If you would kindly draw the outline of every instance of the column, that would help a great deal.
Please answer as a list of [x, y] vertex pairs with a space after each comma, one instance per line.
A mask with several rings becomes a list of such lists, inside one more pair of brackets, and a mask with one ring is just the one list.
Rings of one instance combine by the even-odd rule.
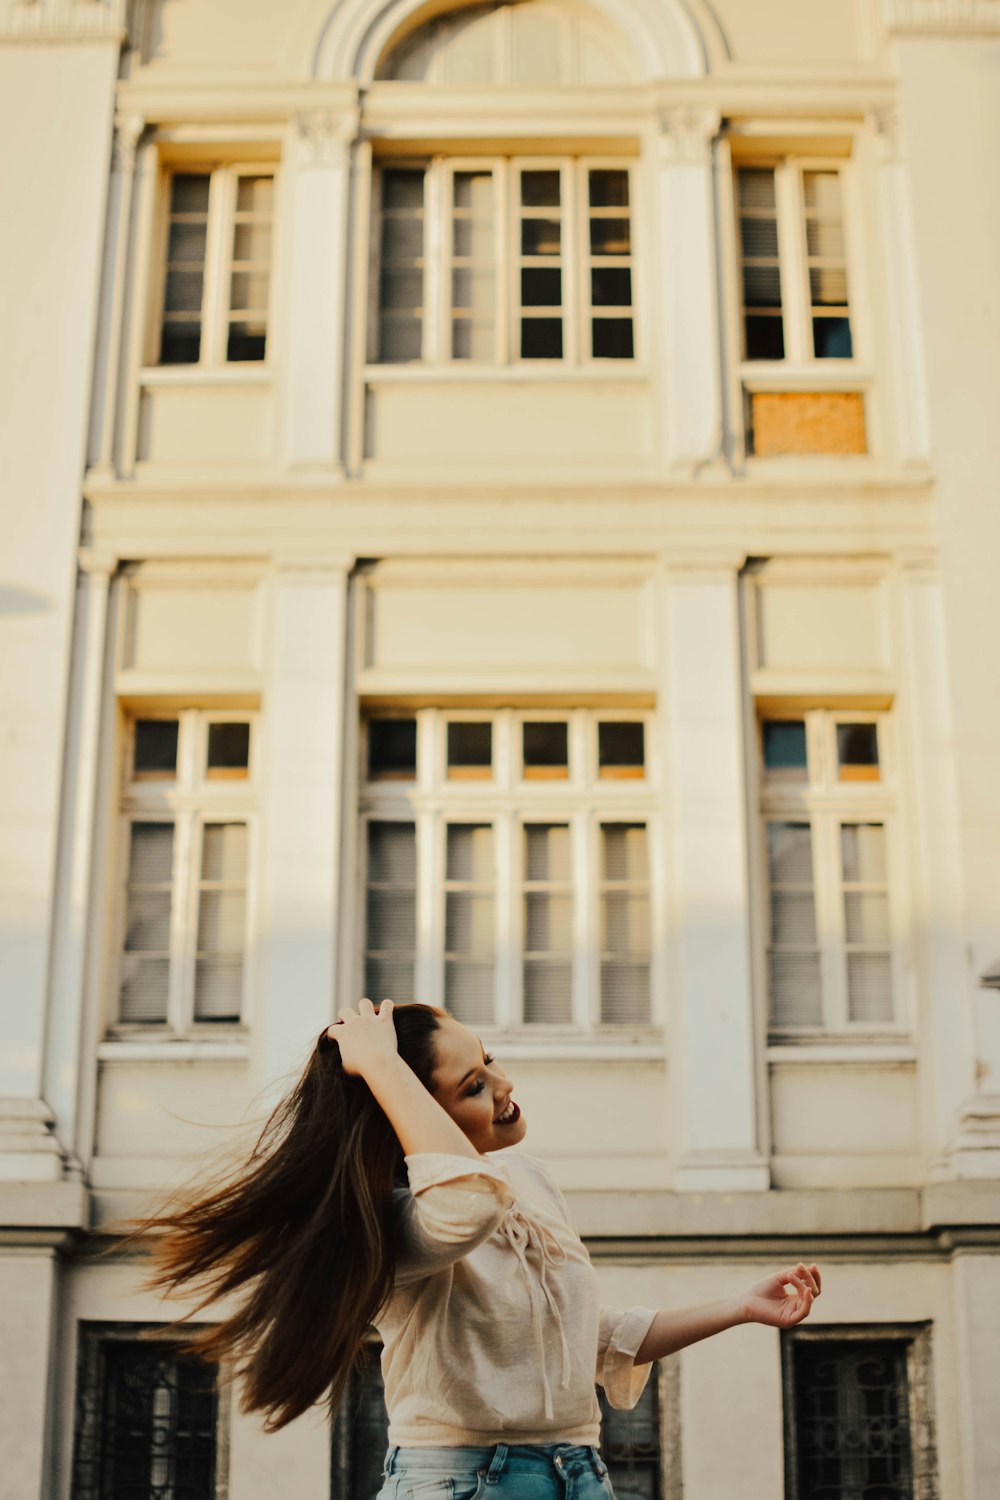
[[960, 1424], [965, 1500], [993, 1500], [1000, 1491], [1000, 1427], [996, 1413], [996, 1393], [1000, 1385], [1000, 1261], [994, 1252], [978, 1253], [970, 1248], [957, 1251], [952, 1262], [957, 1353], [958, 1407], [963, 1417]]
[[94, 868], [98, 823], [108, 810], [100, 804], [99, 787], [110, 771], [107, 763], [115, 738], [114, 702], [108, 653], [110, 582], [118, 560], [111, 555], [85, 551], [81, 553], [74, 624], [64, 781], [61, 811], [44, 1070], [44, 1096], [52, 1111], [57, 1135], [75, 1176], [81, 1176], [79, 1101], [83, 1069], [95, 1067], [91, 1047], [96, 1020], [91, 1010], [100, 1000], [86, 979], [104, 928], [103, 889]]
[[342, 793], [346, 706], [346, 633], [349, 575], [353, 558], [293, 559], [279, 561], [273, 583], [271, 657], [264, 704], [265, 780], [261, 849], [264, 875], [260, 929], [265, 947], [264, 991], [259, 1004], [260, 1063], [265, 1084], [278, 1086], [298, 1069], [323, 1025], [333, 1020], [338, 940], [338, 916], [343, 822]]
[[54, 1447], [49, 1429], [51, 1407], [50, 1394], [55, 1337], [54, 1327], [57, 1261], [55, 1248], [8, 1248], [0, 1254], [0, 1451], [4, 1456], [0, 1477], [0, 1500], [43, 1500], [54, 1493]]
[[711, 145], [721, 120], [717, 111], [683, 106], [661, 111], [655, 163], [661, 226], [662, 264], [657, 278], [665, 299], [660, 339], [665, 378], [667, 462], [675, 467], [707, 464], [723, 447], [715, 231], [712, 186]]
[[121, 394], [120, 383], [123, 350], [130, 233], [138, 145], [145, 126], [143, 116], [128, 115], [115, 120], [111, 173], [109, 181], [104, 260], [93, 388], [94, 394], [91, 418], [90, 459], [92, 477], [110, 479], [115, 477], [115, 438]]
[[287, 366], [285, 418], [285, 456], [289, 465], [300, 469], [342, 467], [344, 383], [348, 362], [346, 334], [347, 279], [350, 260], [349, 192], [352, 146], [358, 131], [358, 108], [353, 104], [342, 113], [319, 111], [297, 116], [290, 158], [291, 180], [287, 187], [291, 240], [287, 286]]
[[668, 928], [672, 935], [671, 1080], [678, 1145], [675, 1185], [679, 1190], [767, 1190], [769, 1165], [761, 1150], [751, 974], [744, 724], [737, 575], [741, 559], [667, 559], [660, 585], [661, 692], [668, 827], [674, 853], [674, 884]]
[[916, 244], [903, 150], [899, 106], [871, 111], [868, 122], [874, 134], [875, 170], [879, 210], [879, 232], [877, 237], [881, 253], [881, 282], [892, 357], [892, 381], [897, 450], [904, 461], [923, 462], [931, 456], [921, 312], [915, 248]]
[[912, 939], [919, 990], [920, 1013], [915, 1022], [926, 1041], [926, 1117], [932, 1136], [936, 1175], [953, 1175], [960, 1111], [975, 1089], [973, 1018], [969, 995], [970, 977], [965, 954], [960, 825], [942, 593], [933, 558], [914, 555], [903, 560], [900, 585], [902, 644], [905, 679], [900, 728], [908, 773], [912, 780], [912, 837], [917, 858], [911, 889], [913, 918]]

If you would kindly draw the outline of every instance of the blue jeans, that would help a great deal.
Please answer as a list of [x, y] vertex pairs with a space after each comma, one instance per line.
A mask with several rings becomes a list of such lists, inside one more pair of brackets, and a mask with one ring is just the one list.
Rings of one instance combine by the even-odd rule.
[[500, 1445], [485, 1447], [423, 1448], [390, 1447], [385, 1459], [385, 1480], [376, 1500], [615, 1500], [607, 1469], [596, 1448], [566, 1444], [540, 1445]]

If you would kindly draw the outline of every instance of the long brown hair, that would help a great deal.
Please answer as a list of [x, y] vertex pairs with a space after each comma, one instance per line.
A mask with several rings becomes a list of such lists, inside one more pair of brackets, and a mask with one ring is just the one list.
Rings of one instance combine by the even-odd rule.
[[[183, 1324], [219, 1297], [243, 1293], [233, 1314], [190, 1335], [190, 1346], [205, 1359], [226, 1361], [243, 1383], [242, 1410], [263, 1412], [267, 1431], [280, 1429], [326, 1395], [332, 1411], [337, 1408], [371, 1322], [391, 1297], [394, 1275], [391, 1204], [393, 1188], [403, 1177], [403, 1151], [389, 1121], [362, 1078], [344, 1072], [337, 1044], [323, 1033], [294, 1089], [275, 1107], [249, 1157], [200, 1198], [170, 1204], [140, 1227], [160, 1232], [154, 1245], [155, 1269], [146, 1285], [168, 1293], [184, 1290], [199, 1298]], [[393, 1008], [399, 1053], [428, 1089], [432, 1089], [435, 1059], [434, 1035], [446, 1013], [414, 1002]]]

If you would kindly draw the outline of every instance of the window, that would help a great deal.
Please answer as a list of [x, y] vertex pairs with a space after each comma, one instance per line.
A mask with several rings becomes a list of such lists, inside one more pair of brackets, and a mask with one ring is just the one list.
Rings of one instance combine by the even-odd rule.
[[739, 229], [741, 305], [744, 361], [785, 360], [798, 364], [835, 359], [851, 359], [854, 353], [849, 300], [842, 175], [837, 165], [804, 163], [790, 158], [776, 165], [741, 165], [736, 168], [737, 213]]
[[[680, 1438], [678, 1360], [674, 1357], [659, 1363], [634, 1410], [611, 1409], [600, 1386], [596, 1389], [602, 1416], [602, 1451], [618, 1500], [680, 1500]], [[331, 1500], [374, 1500], [382, 1484], [382, 1467], [388, 1443], [388, 1424], [377, 1344], [368, 1345], [354, 1373], [333, 1425]]]
[[264, 361], [267, 349], [274, 182], [273, 171], [240, 165], [206, 170], [176, 170], [168, 177], [161, 326], [157, 359], [161, 365], [210, 365]]
[[134, 718], [128, 724], [122, 798], [124, 822], [122, 928], [120, 952], [118, 1022], [124, 1026], [168, 1026], [175, 1031], [237, 1023], [242, 1019], [253, 796], [252, 773], [253, 725], [246, 715], [223, 712], [186, 710], [180, 713]]
[[217, 1500], [226, 1493], [225, 1450], [218, 1440], [219, 1412], [216, 1367], [183, 1356], [177, 1344], [138, 1338], [139, 1329], [129, 1325], [82, 1325], [81, 1334], [71, 1500]]
[[388, 713], [369, 717], [365, 727], [362, 849], [365, 861], [364, 992], [374, 999], [425, 997], [477, 1028], [545, 1027], [580, 1033], [606, 1028], [648, 1028], [655, 1022], [651, 852], [654, 799], [648, 780], [648, 719], [637, 711], [483, 712], [427, 708], [407, 717]]
[[863, 1500], [871, 1495], [883, 1500], [930, 1500], [938, 1494], [930, 1372], [930, 1328], [904, 1327], [796, 1331], [783, 1336], [786, 1478], [786, 1500]]
[[763, 718], [760, 737], [764, 847], [768, 900], [768, 981], [771, 1027], [776, 1032], [869, 1032], [900, 1027], [900, 1008], [896, 995], [898, 960], [891, 896], [891, 879], [894, 802], [887, 769], [889, 721], [884, 715], [813, 710], [798, 716]]
[[574, 364], [634, 358], [630, 171], [619, 162], [572, 159], [436, 159], [421, 165], [384, 165], [379, 174], [377, 309], [372, 336], [372, 358], [385, 363], [427, 363], [470, 362], [490, 365], [558, 360]]

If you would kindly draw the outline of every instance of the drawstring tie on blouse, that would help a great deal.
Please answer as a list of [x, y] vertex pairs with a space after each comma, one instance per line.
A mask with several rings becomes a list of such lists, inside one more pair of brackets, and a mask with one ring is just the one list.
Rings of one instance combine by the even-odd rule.
[[[570, 1383], [570, 1358], [568, 1345], [559, 1308], [548, 1285], [547, 1274], [549, 1267], [566, 1261], [566, 1252], [549, 1230], [515, 1206], [508, 1210], [499, 1227], [499, 1231], [513, 1250], [528, 1284], [535, 1341], [541, 1364], [544, 1398], [544, 1416], [550, 1420], [553, 1415], [552, 1393], [546, 1363], [543, 1324], [543, 1314], [546, 1308], [551, 1315], [559, 1332], [561, 1347], [560, 1389], [565, 1389]], [[529, 1253], [538, 1263], [538, 1276], [534, 1276], [528, 1261]]]

